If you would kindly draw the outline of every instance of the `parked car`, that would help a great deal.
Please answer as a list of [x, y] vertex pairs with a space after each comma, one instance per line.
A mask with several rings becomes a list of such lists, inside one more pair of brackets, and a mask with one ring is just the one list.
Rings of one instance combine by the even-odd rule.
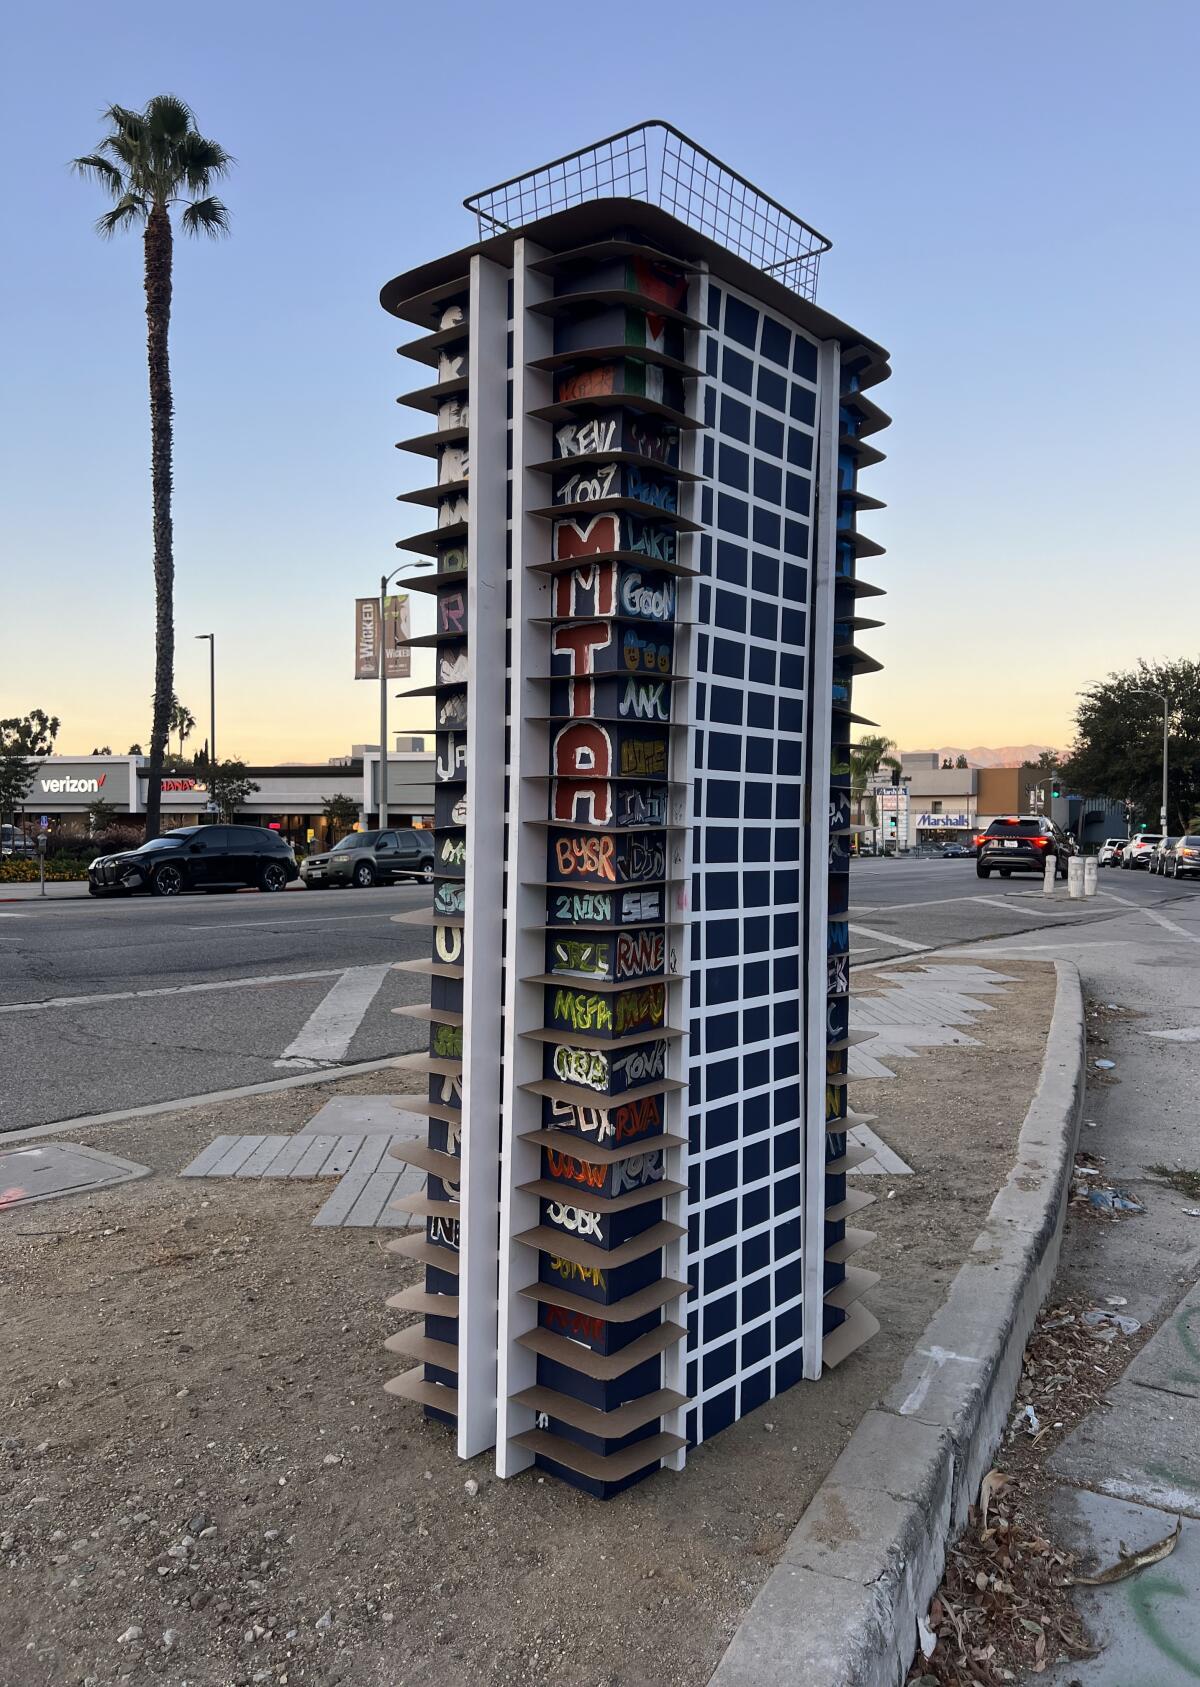
[[1148, 868], [1150, 859], [1156, 847], [1162, 840], [1162, 834], [1141, 833], [1131, 838], [1122, 852], [1120, 865], [1123, 870], [1130, 870], [1136, 868]]
[[252, 886], [268, 892], [281, 892], [299, 875], [291, 846], [277, 833], [265, 827], [216, 825], [177, 828], [134, 849], [96, 857], [88, 866], [89, 891], [92, 895], [148, 893], [172, 897], [188, 891], [211, 891]]
[[1194, 833], [1176, 839], [1172, 847], [1167, 853], [1163, 870], [1167, 877], [1176, 878], [1200, 874], [1200, 834]]
[[945, 845], [941, 851], [942, 858], [965, 858], [971, 856], [973, 852], [968, 846], [956, 842]]
[[986, 832], [975, 837], [977, 876], [987, 879], [995, 869], [1001, 877], [1008, 878], [1015, 870], [1043, 874], [1048, 857], [1054, 859], [1056, 877], [1067, 877], [1067, 861], [1077, 851], [1073, 840], [1052, 821], [1044, 816], [1013, 816], [993, 820]]
[[1098, 867], [1115, 866], [1119, 864], [1121, 852], [1124, 845], [1128, 840], [1117, 838], [1105, 839], [1098, 852], [1097, 859]]
[[1178, 837], [1164, 836], [1151, 853], [1148, 865], [1148, 871], [1152, 874], [1165, 876], [1167, 857], [1179, 841]]
[[404, 828], [396, 830], [355, 832], [343, 839], [331, 850], [310, 855], [300, 867], [300, 876], [306, 888], [355, 886], [362, 889], [407, 878], [419, 878], [429, 883], [434, 877], [434, 849], [432, 832], [425, 830]]

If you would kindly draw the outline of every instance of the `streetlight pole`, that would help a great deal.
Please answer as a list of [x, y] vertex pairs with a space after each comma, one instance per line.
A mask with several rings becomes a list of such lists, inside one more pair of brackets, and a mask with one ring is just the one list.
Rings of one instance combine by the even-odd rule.
[[210, 648], [210, 709], [209, 768], [210, 772], [216, 766], [215, 715], [215, 635], [211, 633], [194, 635], [197, 640], [209, 642]]
[[1163, 703], [1162, 781], [1160, 816], [1160, 832], [1165, 838], [1168, 834], [1168, 782], [1169, 760], [1169, 720], [1170, 698], [1169, 694], [1152, 690], [1140, 690], [1136, 690], [1131, 694], [1155, 697]]

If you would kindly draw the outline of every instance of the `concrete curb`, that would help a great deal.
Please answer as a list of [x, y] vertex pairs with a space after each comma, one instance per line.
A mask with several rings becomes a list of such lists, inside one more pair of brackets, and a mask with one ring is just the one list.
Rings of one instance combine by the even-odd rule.
[[796, 1527], [775, 1570], [757, 1596], [710, 1680], [715, 1687], [898, 1687], [915, 1653], [916, 1627], [941, 1579], [948, 1541], [960, 1530], [1007, 1422], [1029, 1333], [1056, 1269], [1083, 1102], [1086, 1070], [1083, 1001], [1078, 969], [1056, 960], [1056, 997], [1039, 1084], [1019, 1133], [1016, 1161], [973, 1248], [890, 1393], [863, 1420]]

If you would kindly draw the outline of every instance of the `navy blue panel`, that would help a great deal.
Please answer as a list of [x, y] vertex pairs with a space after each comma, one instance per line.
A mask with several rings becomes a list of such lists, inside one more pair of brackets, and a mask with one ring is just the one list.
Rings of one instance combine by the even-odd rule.
[[705, 1074], [705, 1091], [707, 1100], [722, 1099], [736, 1094], [739, 1086], [738, 1063], [735, 1058], [708, 1063]]
[[710, 826], [705, 827], [704, 836], [704, 858], [706, 862], [723, 864], [738, 861], [738, 831], [729, 827]]
[[775, 854], [772, 844], [772, 833], [768, 827], [748, 829], [744, 835], [743, 846], [743, 857], [746, 861], [765, 862], [773, 859]]
[[740, 1125], [740, 1109], [736, 1104], [719, 1107], [709, 1107], [706, 1117], [707, 1121], [706, 1141], [710, 1150], [736, 1141]]
[[759, 402], [784, 413], [787, 405], [787, 392], [788, 384], [784, 377], [765, 367], [760, 365], [757, 378], [757, 397]]
[[[754, 493], [756, 497], [772, 504], [778, 504], [781, 498], [782, 482], [782, 471], [778, 465], [768, 462], [761, 457], [756, 457], [754, 464]], [[808, 507], [806, 502], [804, 510]]]
[[816, 346], [797, 334], [794, 343], [792, 363], [792, 372], [815, 382], [817, 378], [818, 356]]
[[[743, 1375], [740, 1388], [740, 1410], [742, 1417], [764, 1404], [771, 1398], [771, 1374], [769, 1365], [764, 1364], [763, 1368], [748, 1376]], [[750, 1365], [766, 1359], [770, 1349], [770, 1325], [765, 1325], [744, 1334], [741, 1344], [742, 1364], [743, 1372]]]
[[779, 948], [797, 947], [799, 941], [799, 915], [794, 912], [784, 912], [776, 915], [774, 919], [774, 947]]
[[736, 918], [715, 918], [711, 913], [705, 927], [706, 951], [709, 960], [730, 957], [738, 954], [741, 944], [738, 922]]
[[727, 295], [726, 302], [724, 329], [727, 336], [753, 351], [757, 344], [759, 313], [750, 306], [732, 295]]
[[789, 473], [787, 477], [786, 504], [788, 509], [796, 513], [807, 515], [810, 509], [811, 480], [808, 476], [801, 474]]
[[764, 737], [748, 739], [746, 746], [746, 772], [769, 775], [773, 770], [772, 740]]
[[749, 530], [749, 511], [746, 501], [719, 490], [717, 505], [718, 510], [717, 523], [718, 527], [725, 531], [747, 537]]
[[[772, 685], [776, 684], [777, 659], [776, 652], [772, 649], [752, 645], [749, 656], [749, 677], [751, 681], [760, 684]], [[781, 668], [778, 683], [782, 685], [802, 685], [802, 677], [803, 669], [802, 658], [797, 658], [800, 664], [801, 679], [797, 682], [785, 680]]]
[[[799, 785], [783, 783], [775, 786], [775, 817], [779, 819], [796, 819], [800, 816], [801, 798], [801, 789]], [[784, 730], [783, 715], [787, 700], [780, 699], [780, 730]]]
[[747, 491], [749, 487], [749, 454], [729, 444], [722, 442], [719, 447], [718, 457], [720, 481], [741, 491]]
[[741, 680], [744, 676], [746, 646], [723, 638], [714, 638], [710, 671], [723, 677]]
[[784, 549], [791, 557], [807, 558], [809, 551], [809, 528], [807, 523], [789, 519], [784, 522]]
[[743, 816], [748, 820], [769, 820], [772, 816], [772, 806], [771, 797], [773, 786], [751, 782], [744, 787]]
[[750, 440], [750, 428], [751, 412], [749, 406], [725, 392], [721, 399], [721, 432], [736, 440], [748, 444]]
[[723, 348], [722, 363], [722, 378], [725, 385], [748, 395], [752, 392], [753, 365], [750, 360], [727, 345]]
[[714, 496], [713, 489], [709, 486], [704, 486], [701, 491], [701, 518], [704, 525], [711, 526], [713, 520], [714, 502]]
[[736, 1152], [729, 1152], [724, 1154], [710, 1155], [706, 1162], [704, 1179], [706, 1201], [730, 1193], [737, 1184], [737, 1167], [738, 1157]]
[[726, 539], [717, 539], [717, 577], [725, 583], [744, 586], [747, 578], [747, 555], [746, 548]]
[[776, 596], [779, 590], [780, 566], [778, 559], [755, 552], [753, 559], [752, 583], [755, 591]]
[[725, 590], [718, 590], [716, 594], [716, 624], [724, 631], [746, 632], [746, 599], [744, 593], [736, 593]]
[[775, 1320], [775, 1342], [777, 1347], [782, 1347], [800, 1340], [803, 1334], [802, 1311], [801, 1306], [795, 1306], [778, 1315]]
[[737, 1275], [737, 1247], [727, 1247], [706, 1255], [705, 1260], [705, 1284], [706, 1290], [710, 1295], [733, 1283]]
[[760, 411], [756, 412], [754, 435], [756, 448], [767, 456], [774, 458], [782, 458], [784, 454], [784, 425], [778, 419]]
[[704, 394], [704, 421], [706, 427], [711, 428], [715, 425], [716, 409], [716, 388], [710, 384], [706, 384]]
[[711, 688], [711, 700], [709, 710], [709, 719], [717, 724], [738, 725], [742, 724], [745, 692], [731, 687], [714, 684]]
[[742, 1273], [743, 1277], [765, 1269], [770, 1264], [771, 1233], [767, 1231], [745, 1240], [742, 1245]]
[[799, 873], [793, 870], [781, 870], [774, 873], [774, 898], [777, 905], [795, 903], [799, 901]]
[[745, 998], [752, 999], [769, 994], [769, 962], [765, 960], [746, 961], [742, 969], [742, 993]]
[[775, 1370], [775, 1384], [776, 1392], [780, 1392], [803, 1380], [803, 1357], [801, 1349], [797, 1350], [776, 1362]]
[[773, 1051], [774, 1079], [779, 1081], [798, 1074], [800, 1065], [800, 1047], [798, 1041], [776, 1044]]
[[737, 1305], [738, 1297], [736, 1291], [731, 1291], [718, 1299], [706, 1301], [704, 1317], [704, 1334], [706, 1345], [710, 1345], [716, 1340], [734, 1330], [737, 1320]]
[[755, 504], [753, 511], [752, 533], [755, 544], [778, 548], [780, 541], [781, 522], [779, 515], [773, 510], [768, 509], [759, 504]]
[[725, 780], [709, 780], [704, 812], [707, 819], [736, 820], [740, 816], [739, 786], [736, 782]]
[[[752, 692], [748, 695], [747, 725], [761, 731], [773, 731], [775, 724], [775, 700], [770, 694]], [[755, 603], [751, 607], [751, 631], [754, 638], [775, 639], [778, 622], [778, 612], [773, 606]]]
[[795, 428], [790, 428], [788, 432], [787, 459], [795, 467], [811, 469], [813, 461], [813, 437]]
[[761, 1050], [742, 1056], [742, 1080], [745, 1088], [758, 1088], [770, 1083], [771, 1050]]
[[719, 1348], [704, 1354], [702, 1365], [704, 1386], [706, 1390], [710, 1389], [729, 1379], [734, 1373], [736, 1366], [736, 1342], [730, 1341]]
[[740, 1045], [739, 1016], [736, 1012], [723, 1015], [709, 1015], [705, 1023], [704, 1037], [705, 1041], [705, 1053], [710, 1054], [727, 1050]]
[[811, 425], [815, 423], [815, 393], [809, 388], [793, 384], [789, 404], [789, 413], [794, 420]]
[[706, 477], [711, 478], [714, 471], [715, 443], [714, 437], [711, 433], [706, 433], [703, 444], [703, 472]]
[[719, 329], [722, 295], [722, 290], [710, 282], [707, 295], [707, 317], [708, 325], [714, 329]]
[[800, 1164], [802, 1152], [802, 1140], [799, 1126], [794, 1131], [779, 1132], [773, 1140], [774, 1171], [778, 1174]]
[[744, 1231], [768, 1222], [770, 1216], [770, 1192], [768, 1188], [746, 1192], [742, 1198], [742, 1227]]
[[734, 1422], [735, 1405], [734, 1391], [731, 1389], [722, 1395], [706, 1400], [703, 1405], [702, 1412], [703, 1433], [705, 1440], [710, 1438], [729, 1426]]
[[744, 1324], [766, 1316], [771, 1310], [770, 1285], [769, 1280], [761, 1279], [745, 1283], [741, 1293], [741, 1317]]
[[747, 1185], [768, 1177], [770, 1170], [770, 1138], [765, 1138], [748, 1142], [742, 1151], [742, 1181]]
[[718, 345], [714, 338], [708, 337], [706, 341], [706, 361], [705, 365], [707, 374], [715, 378], [718, 373]]
[[770, 1011], [764, 1004], [756, 1007], [747, 1007], [742, 1010], [741, 1019], [741, 1034], [743, 1042], [748, 1044], [767, 1040], [771, 1037]]
[[783, 587], [782, 596], [789, 601], [798, 604], [804, 604], [807, 600], [807, 588], [808, 572], [807, 567], [790, 562], [783, 562]]
[[741, 890], [743, 905], [748, 908], [768, 906], [771, 899], [770, 874], [764, 872], [756, 872], [746, 871], [742, 877]]
[[768, 315], [764, 315], [761, 336], [761, 354], [783, 368], [787, 369], [791, 348], [792, 335], [785, 327]]

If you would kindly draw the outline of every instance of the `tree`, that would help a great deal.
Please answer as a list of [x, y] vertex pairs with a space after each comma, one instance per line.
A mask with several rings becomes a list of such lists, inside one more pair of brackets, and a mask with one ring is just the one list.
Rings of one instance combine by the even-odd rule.
[[172, 694], [169, 716], [169, 732], [176, 732], [179, 740], [179, 759], [183, 759], [185, 741], [197, 725], [195, 718], [187, 707], [180, 702], [176, 695]]
[[960, 752], [956, 757], [954, 765], [956, 769], [964, 770], [969, 768], [969, 763], [966, 755]]
[[239, 760], [213, 763], [208, 770], [207, 783], [210, 800], [218, 805], [219, 816], [223, 821], [230, 822], [250, 795], [258, 791], [261, 787], [248, 777], [245, 764]]
[[1052, 750], [1043, 750], [1039, 754], [1034, 765], [1040, 773], [1053, 773], [1059, 770], [1061, 759], [1059, 752]]
[[7, 818], [15, 822], [18, 809], [24, 805], [41, 762], [51, 753], [60, 725], [59, 718], [48, 716], [42, 709], [35, 709], [26, 716], [0, 719], [0, 820]]
[[189, 107], [173, 95], [158, 95], [140, 112], [113, 104], [103, 115], [109, 129], [95, 153], [73, 160], [74, 170], [99, 184], [115, 202], [97, 221], [97, 230], [105, 239], [126, 228], [143, 226], [150, 411], [155, 600], [156, 604], [154, 701], [146, 802], [146, 837], [158, 835], [161, 809], [161, 780], [173, 691], [174, 662], [172, 481], [173, 477], [173, 402], [169, 358], [173, 257], [171, 208], [182, 203], [181, 226], [185, 234], [217, 237], [228, 231], [228, 210], [209, 190], [228, 171], [232, 158], [216, 143], [200, 135]]
[[91, 756], [110, 756], [112, 753], [111, 747], [106, 745], [102, 747], [92, 747]]
[[1200, 804], [1200, 662], [1185, 660], [1153, 664], [1140, 660], [1134, 669], [1113, 673], [1084, 692], [1076, 714], [1077, 740], [1058, 768], [1064, 780], [1081, 795], [1125, 798], [1157, 828], [1161, 800], [1163, 704], [1156, 692], [1168, 694], [1169, 758], [1168, 831], [1183, 834]]
[[941, 763], [941, 770], [947, 770], [951, 769], [953, 765], [951, 759], [948, 757], [944, 757]]
[[88, 807], [88, 822], [90, 834], [94, 836], [103, 832], [116, 823], [119, 811], [116, 805], [100, 797]]
[[900, 761], [890, 753], [896, 747], [893, 741], [881, 734], [871, 734], [850, 746], [851, 800], [857, 807], [860, 824], [864, 819], [872, 827], [877, 826], [877, 805], [874, 796], [868, 794], [868, 788], [881, 767], [897, 770], [901, 767]]
[[358, 818], [358, 805], [353, 799], [342, 793], [336, 793], [332, 796], [322, 798], [322, 814], [334, 842], [352, 829]]
[[140, 743], [133, 743], [130, 747], [127, 753], [131, 756], [142, 756], [144, 752]]

